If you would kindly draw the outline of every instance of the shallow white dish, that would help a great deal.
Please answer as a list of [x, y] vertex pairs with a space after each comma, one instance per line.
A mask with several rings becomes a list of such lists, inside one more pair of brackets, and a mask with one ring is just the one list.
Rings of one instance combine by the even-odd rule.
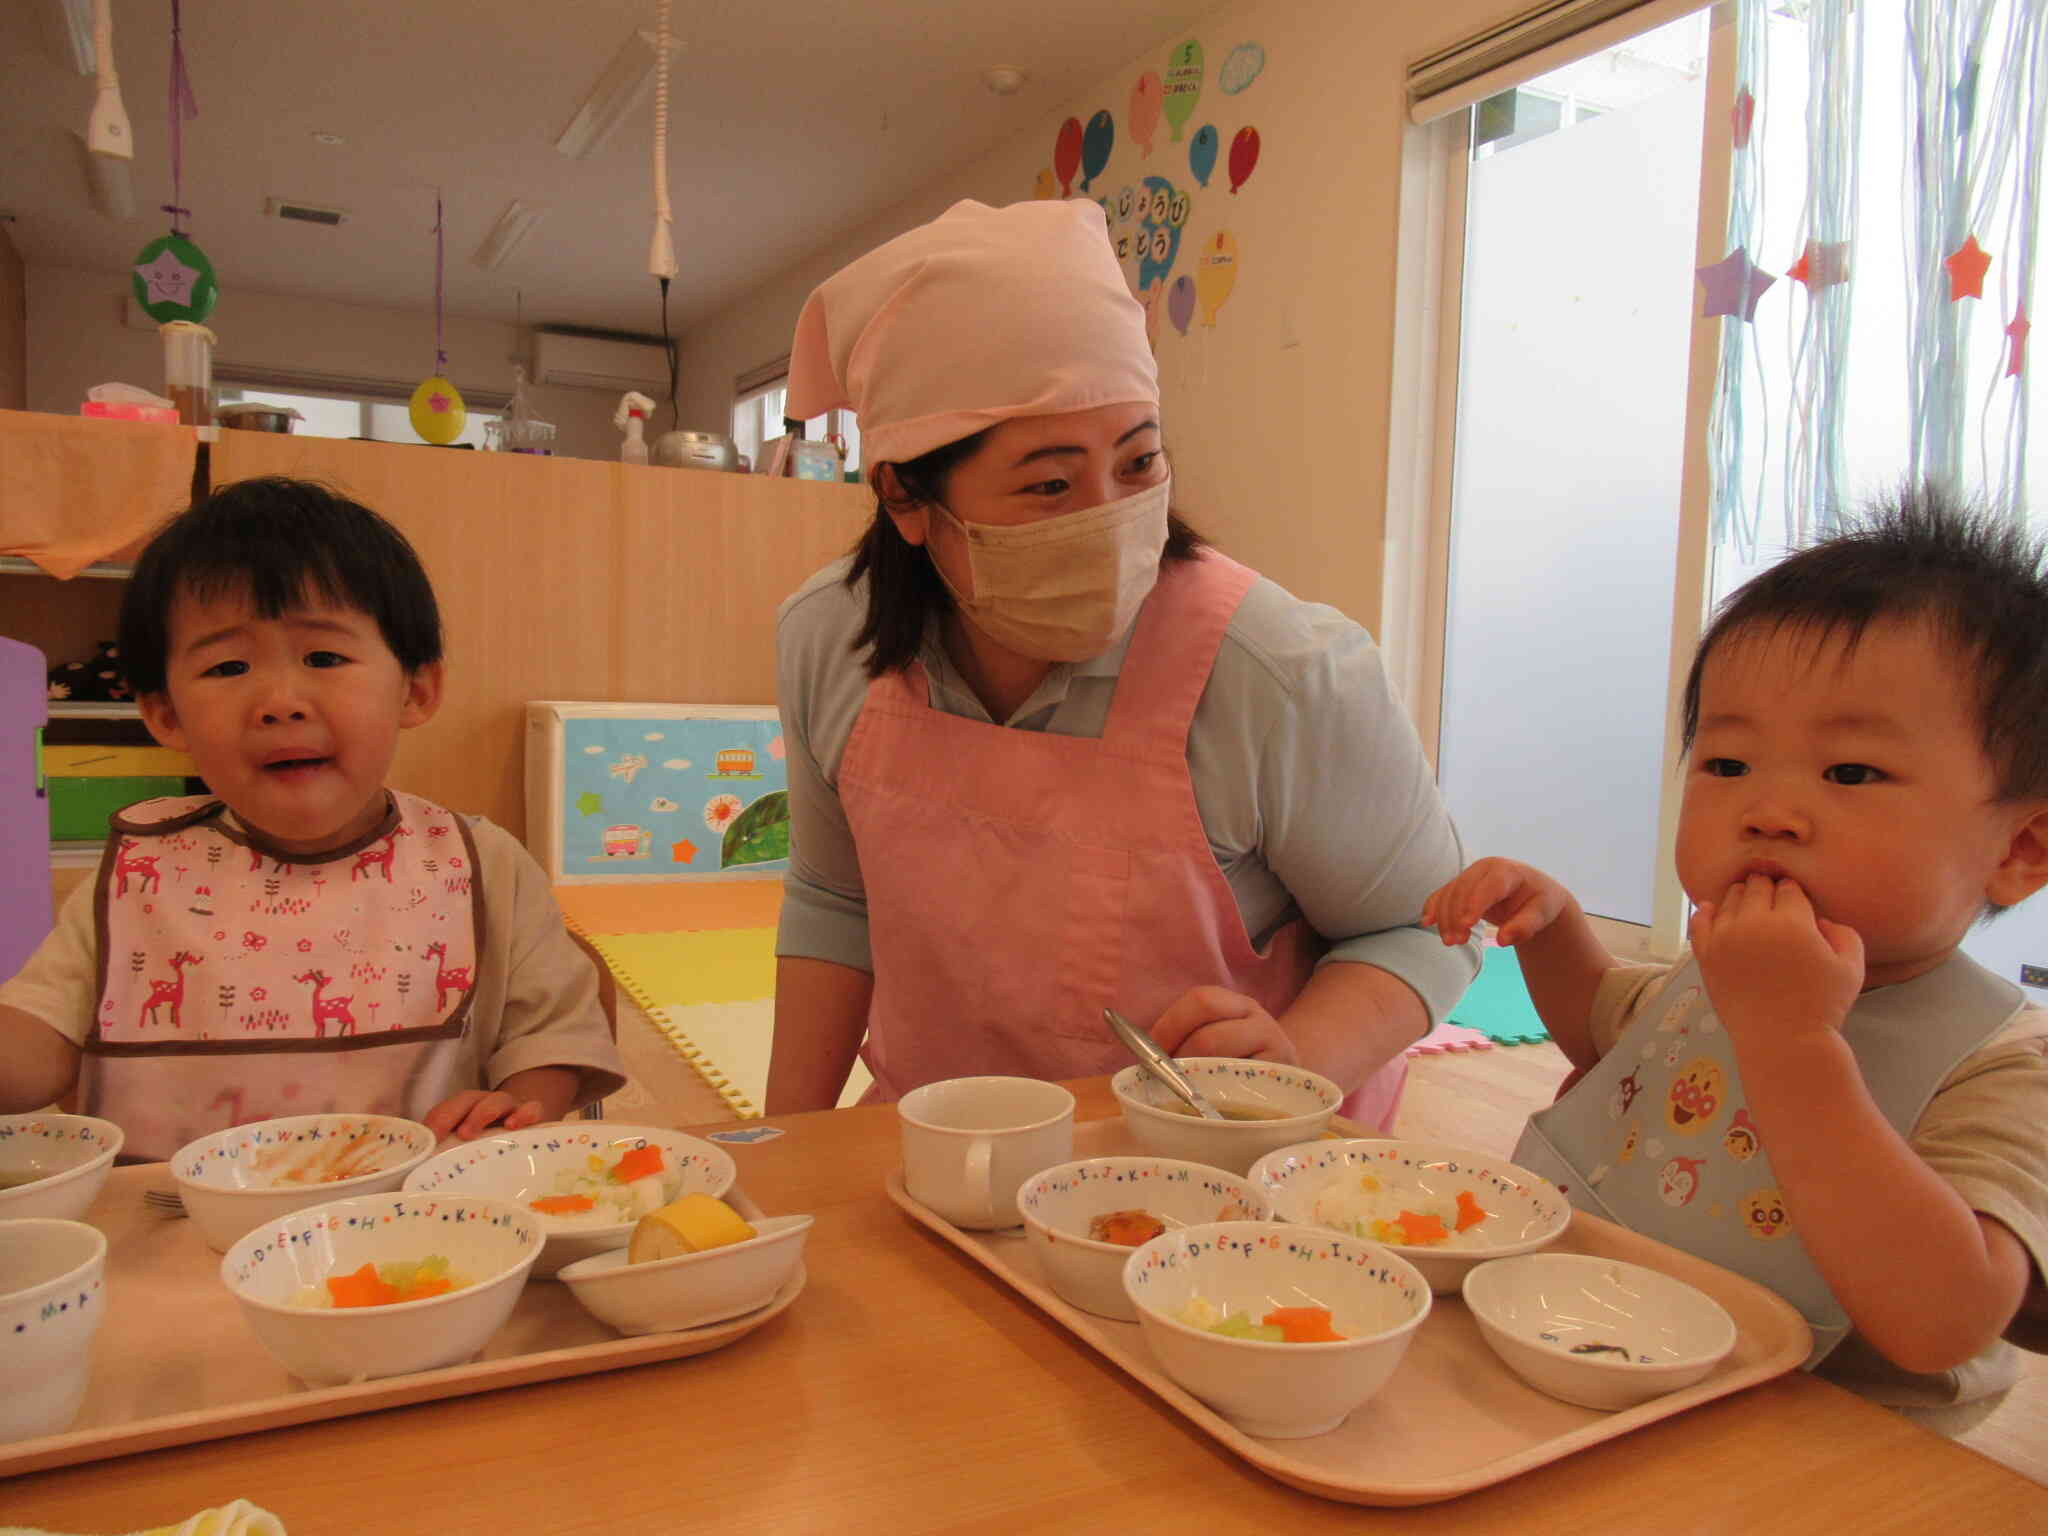
[[1143, 1151], [1156, 1156], [1203, 1163], [1244, 1175], [1258, 1158], [1270, 1151], [1320, 1136], [1341, 1104], [1343, 1092], [1335, 1082], [1301, 1067], [1237, 1058], [1177, 1058], [1177, 1063], [1195, 1088], [1219, 1108], [1232, 1105], [1279, 1112], [1280, 1118], [1261, 1120], [1207, 1120], [1162, 1107], [1181, 1102], [1141, 1066], [1133, 1065], [1118, 1072], [1110, 1083], [1128, 1129]]
[[1608, 1410], [1623, 1409], [1699, 1381], [1730, 1352], [1736, 1341], [1736, 1325], [1721, 1305], [1691, 1285], [1642, 1266], [1588, 1255], [1536, 1254], [1479, 1264], [1463, 1282], [1464, 1299], [1488, 1343], [1509, 1367], [1539, 1391], [1580, 1406]]
[[[262, 1346], [292, 1374], [311, 1384], [347, 1383], [458, 1364], [474, 1357], [508, 1317], [543, 1245], [539, 1219], [517, 1206], [474, 1195], [385, 1193], [344, 1199], [290, 1213], [237, 1241], [221, 1260], [220, 1275]], [[352, 1273], [365, 1263], [416, 1262], [434, 1254], [447, 1258], [450, 1271], [471, 1283], [434, 1297], [380, 1306], [327, 1309], [293, 1305], [303, 1288], [322, 1288], [329, 1277]]]
[[[528, 1208], [531, 1201], [555, 1195], [560, 1175], [589, 1170], [591, 1158], [613, 1162], [627, 1151], [644, 1146], [660, 1147], [665, 1162], [661, 1203], [671, 1202], [690, 1192], [724, 1198], [737, 1176], [731, 1156], [715, 1144], [665, 1128], [578, 1121], [537, 1126], [514, 1132], [492, 1133], [452, 1146], [421, 1164], [406, 1177], [403, 1188], [412, 1193], [459, 1192], [485, 1195]], [[566, 1220], [533, 1211], [547, 1240], [533, 1271], [536, 1277], [553, 1277], [564, 1265], [627, 1245], [638, 1218], [616, 1221]]]
[[70, 1425], [81, 1409], [89, 1377], [93, 1342], [107, 1308], [102, 1280], [109, 1244], [95, 1227], [68, 1219], [22, 1218], [0, 1221], [0, 1383], [0, 1442], [59, 1432]]
[[[1534, 1252], [1554, 1242], [1570, 1225], [1570, 1203], [1554, 1184], [1501, 1158], [1449, 1145], [1388, 1139], [1322, 1140], [1280, 1149], [1259, 1158], [1249, 1176], [1272, 1203], [1275, 1219], [1327, 1227], [1379, 1242], [1417, 1267], [1438, 1294], [1456, 1294], [1472, 1267], [1488, 1260]], [[1488, 1215], [1485, 1220], [1437, 1244], [1408, 1243], [1340, 1224], [1339, 1196], [1330, 1186], [1370, 1177], [1400, 1206], [1405, 1198], [1413, 1209], [1441, 1206], [1455, 1218], [1457, 1196], [1465, 1193]]]
[[1098, 1315], [1128, 1322], [1137, 1320], [1136, 1309], [1123, 1287], [1123, 1271], [1134, 1246], [1092, 1239], [1087, 1233], [1094, 1218], [1119, 1211], [1141, 1209], [1163, 1222], [1168, 1230], [1221, 1221], [1269, 1219], [1268, 1200], [1245, 1178], [1205, 1164], [1145, 1156], [1118, 1156], [1086, 1159], [1055, 1165], [1027, 1181], [1017, 1196], [1027, 1242], [1054, 1291], [1071, 1304]]
[[[1123, 1274], [1146, 1343], [1165, 1374], [1250, 1436], [1303, 1439], [1331, 1431], [1386, 1384], [1432, 1306], [1432, 1292], [1415, 1267], [1378, 1245], [1330, 1231], [1287, 1224], [1240, 1222], [1197, 1226], [1162, 1234], [1133, 1252]], [[1181, 1321], [1179, 1315], [1198, 1296], [1227, 1313], [1246, 1312], [1254, 1322], [1278, 1306], [1326, 1307], [1342, 1340], [1325, 1343], [1280, 1343], [1225, 1336]]]
[[693, 1328], [739, 1316], [768, 1304], [799, 1266], [814, 1217], [808, 1214], [760, 1218], [752, 1222], [755, 1237], [701, 1252], [630, 1265], [625, 1248], [595, 1254], [562, 1268], [557, 1275], [592, 1315], [625, 1335], [641, 1335]]
[[124, 1142], [124, 1131], [112, 1122], [82, 1115], [39, 1113], [0, 1116], [0, 1186], [0, 1214], [0, 1219], [45, 1218], [73, 1221], [83, 1216], [99, 1192]]
[[[435, 1134], [419, 1122], [383, 1115], [329, 1113], [279, 1118], [237, 1126], [196, 1139], [175, 1153], [168, 1164], [184, 1206], [211, 1248], [223, 1252], [248, 1233], [294, 1211], [348, 1197], [392, 1191], [434, 1151]], [[357, 1169], [344, 1178], [330, 1175]]]

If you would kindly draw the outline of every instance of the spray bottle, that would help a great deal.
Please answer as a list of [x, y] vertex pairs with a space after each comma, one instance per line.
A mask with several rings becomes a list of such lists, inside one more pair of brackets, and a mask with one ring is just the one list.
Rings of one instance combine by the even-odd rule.
[[639, 392], [629, 391], [622, 398], [614, 417], [614, 425], [625, 433], [621, 449], [621, 460], [626, 463], [647, 464], [649, 457], [648, 448], [644, 438], [644, 423], [654, 406], [654, 401]]

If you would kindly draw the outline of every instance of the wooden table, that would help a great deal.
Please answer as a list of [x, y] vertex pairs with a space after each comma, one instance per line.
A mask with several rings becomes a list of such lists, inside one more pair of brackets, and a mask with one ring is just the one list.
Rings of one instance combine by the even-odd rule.
[[[881, 1187], [898, 1156], [894, 1110], [881, 1106], [775, 1119], [783, 1137], [733, 1148], [743, 1187], [769, 1211], [815, 1211], [807, 1290], [787, 1313], [730, 1347], [704, 1356], [31, 1474], [0, 1482], [0, 1520], [67, 1531], [127, 1532], [242, 1496], [277, 1513], [294, 1536], [342, 1533], [662, 1532], [713, 1529], [768, 1532], [1087, 1531], [1272, 1532], [1387, 1526], [1415, 1532], [1681, 1531], [1685, 1532], [2048, 1531], [2048, 1490], [1824, 1383], [1796, 1374], [1697, 1409], [1495, 1487], [1441, 1504], [1385, 1511], [1329, 1502], [1282, 1485], [1223, 1450], [1049, 1318], [892, 1206]], [[1074, 1083], [1084, 1120], [1114, 1113], [1105, 1079]]]

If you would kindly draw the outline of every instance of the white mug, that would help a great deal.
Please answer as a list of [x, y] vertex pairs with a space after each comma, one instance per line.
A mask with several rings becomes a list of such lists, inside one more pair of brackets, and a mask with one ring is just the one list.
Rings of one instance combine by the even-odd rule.
[[902, 1131], [905, 1188], [912, 1198], [959, 1227], [989, 1231], [1021, 1223], [1016, 1197], [1022, 1183], [1047, 1168], [1072, 1159], [1074, 1097], [1057, 1084], [1033, 1078], [983, 1076], [940, 1080], [915, 1089], [897, 1102]]

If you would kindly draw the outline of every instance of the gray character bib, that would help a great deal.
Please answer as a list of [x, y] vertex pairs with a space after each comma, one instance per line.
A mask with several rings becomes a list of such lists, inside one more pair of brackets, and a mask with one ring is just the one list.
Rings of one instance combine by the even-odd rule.
[[[1732, 1043], [1710, 1004], [1695, 960], [1688, 956], [1590, 1071], [1558, 1102], [1532, 1115], [1513, 1156], [1518, 1164], [1557, 1183], [1574, 1205], [1717, 1264], [1770, 1288], [1803, 1313], [1816, 1342], [1806, 1368], [1817, 1365], [1851, 1330], [1848, 1317], [1805, 1251], [1772, 1169], [1767, 1140], [1747, 1109]], [[2018, 989], [1958, 953], [1920, 978], [1861, 994], [1842, 1029], [1873, 1099], [1892, 1126], [1905, 1137], [1949, 1073], [2005, 1026], [2024, 1004]]]

